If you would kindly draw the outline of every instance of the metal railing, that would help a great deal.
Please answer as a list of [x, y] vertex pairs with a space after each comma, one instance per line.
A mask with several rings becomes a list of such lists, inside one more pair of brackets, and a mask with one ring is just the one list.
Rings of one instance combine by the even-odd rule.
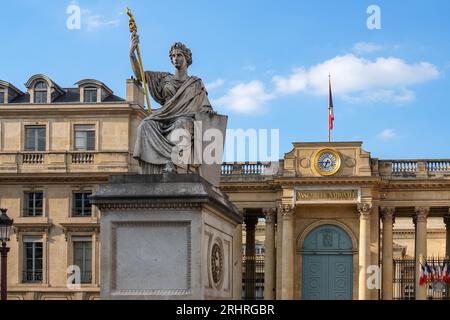
[[242, 277], [243, 293], [242, 298], [245, 300], [260, 300], [264, 299], [264, 256], [256, 255], [258, 256], [247, 256], [243, 255], [242, 258], [242, 270], [243, 272]]
[[[82, 285], [83, 284], [87, 284], [92, 283], [92, 271], [81, 271], [80, 274], [80, 278], [79, 280]], [[75, 277], [73, 277], [72, 280], [72, 284], [76, 284], [76, 282], [78, 279]], [[74, 271], [71, 276], [72, 276], [76, 273]]]
[[22, 282], [27, 283], [38, 283], [43, 281], [43, 273], [42, 269], [37, 269], [35, 270], [26, 270], [22, 272]]
[[[416, 263], [415, 259], [394, 259], [393, 262], [394, 273], [393, 286], [393, 300], [415, 300], [416, 283], [416, 279], [419, 275], [416, 271]], [[450, 284], [441, 282], [443, 286], [443, 290], [439, 291], [435, 289], [437, 285], [435, 281], [434, 283], [423, 284], [427, 286], [427, 300], [450, 300]], [[427, 259], [427, 262], [430, 266], [433, 262], [442, 265], [443, 261], [442, 259]], [[446, 260], [448, 264], [450, 260]]]

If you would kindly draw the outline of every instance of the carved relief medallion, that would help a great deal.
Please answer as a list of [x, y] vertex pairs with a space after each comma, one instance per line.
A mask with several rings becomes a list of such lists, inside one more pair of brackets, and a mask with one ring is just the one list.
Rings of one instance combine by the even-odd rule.
[[211, 263], [211, 272], [213, 281], [216, 287], [220, 287], [221, 286], [224, 275], [224, 255], [223, 248], [222, 244], [220, 240], [216, 240], [214, 244], [212, 245], [210, 261]]

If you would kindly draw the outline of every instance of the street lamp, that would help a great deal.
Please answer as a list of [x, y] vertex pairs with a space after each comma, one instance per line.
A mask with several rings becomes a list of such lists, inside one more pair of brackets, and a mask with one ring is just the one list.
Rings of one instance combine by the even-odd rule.
[[0, 218], [0, 238], [1, 246], [0, 250], [1, 260], [1, 300], [7, 300], [7, 255], [10, 249], [7, 247], [7, 243], [10, 239], [10, 234], [13, 223], [13, 220], [9, 218], [6, 213], [7, 209], [0, 208], [1, 213]]

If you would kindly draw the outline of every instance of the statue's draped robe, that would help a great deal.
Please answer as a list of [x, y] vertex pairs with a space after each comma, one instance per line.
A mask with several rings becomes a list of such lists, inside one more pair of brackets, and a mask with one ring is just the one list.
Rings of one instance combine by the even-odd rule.
[[200, 78], [193, 76], [188, 77], [185, 81], [176, 80], [172, 74], [163, 72], [152, 72], [146, 71], [146, 77], [150, 93], [154, 100], [163, 107], [152, 111], [152, 114], [143, 120], [138, 128], [137, 137], [133, 157], [139, 160], [142, 173], [152, 174], [153, 173], [160, 173], [165, 164], [172, 162], [172, 152], [175, 145], [170, 139], [170, 135], [174, 129], [186, 129], [192, 136], [193, 132], [193, 123], [196, 112], [205, 112], [212, 109], [206, 90]]

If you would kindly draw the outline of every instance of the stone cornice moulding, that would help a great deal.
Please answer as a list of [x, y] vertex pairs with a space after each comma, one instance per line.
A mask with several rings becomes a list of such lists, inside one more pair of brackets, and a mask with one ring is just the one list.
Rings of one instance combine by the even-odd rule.
[[145, 208], [158, 209], [173, 210], [196, 209], [200, 208], [206, 204], [205, 202], [170, 202], [141, 201], [129, 202], [122, 202], [112, 203], [111, 202], [103, 203], [99, 202], [95, 204], [100, 210], [132, 210]]

